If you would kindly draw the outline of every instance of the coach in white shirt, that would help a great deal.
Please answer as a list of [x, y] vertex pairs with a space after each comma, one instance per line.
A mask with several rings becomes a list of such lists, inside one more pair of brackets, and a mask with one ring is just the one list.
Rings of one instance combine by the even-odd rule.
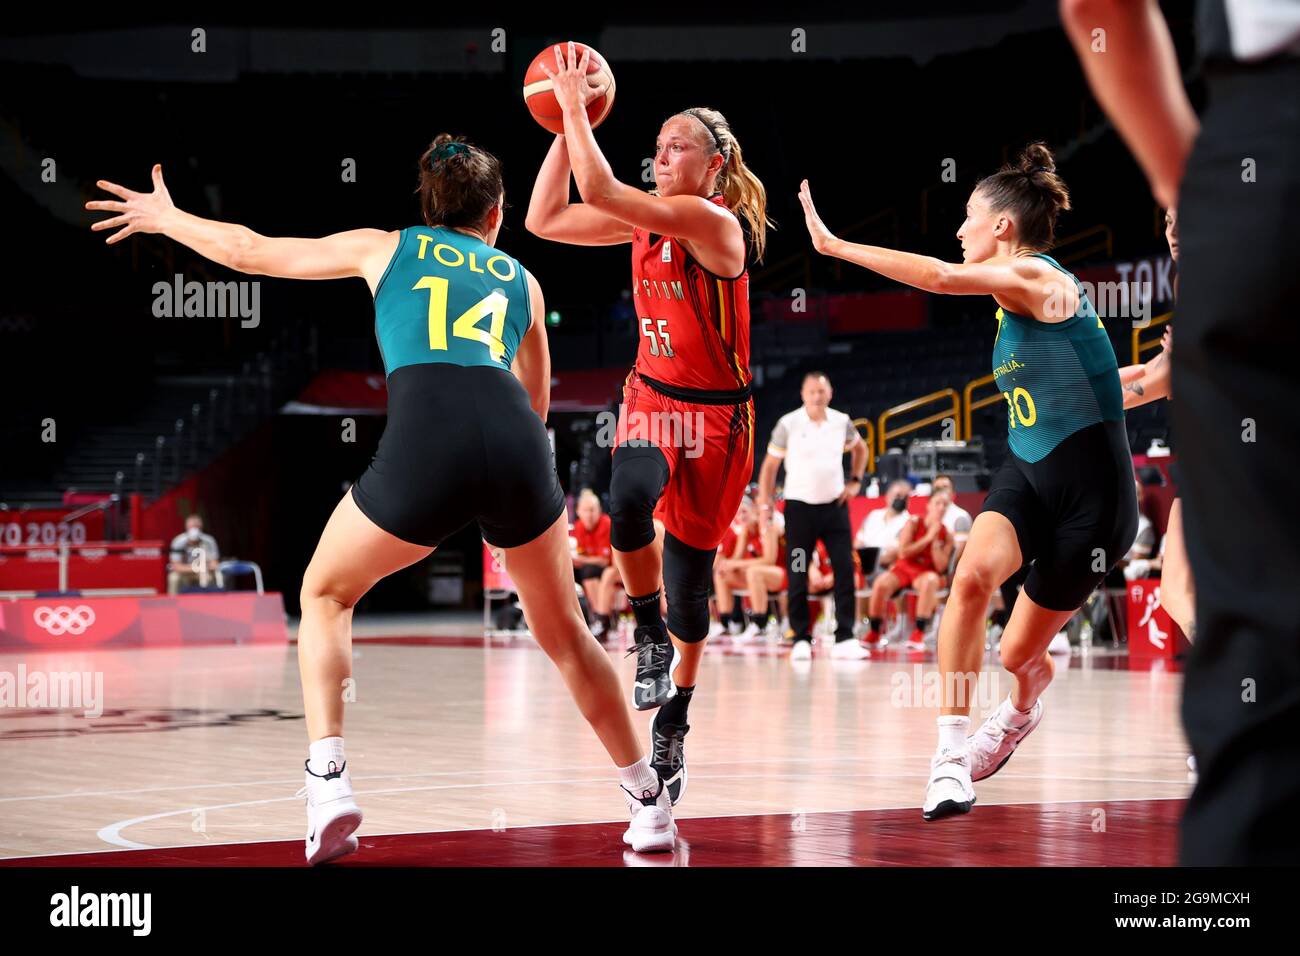
[[[860, 657], [866, 654], [853, 636], [854, 610], [854, 578], [852, 540], [847, 501], [859, 493], [869, 451], [848, 415], [829, 407], [833, 391], [827, 376], [819, 371], [806, 374], [801, 387], [802, 408], [784, 415], [775, 426], [760, 473], [758, 499], [760, 521], [769, 520], [777, 473], [783, 462], [785, 469], [784, 490], [790, 625], [794, 633], [793, 659], [808, 659], [811, 641], [807, 593], [807, 567], [818, 538], [826, 544], [835, 578], [836, 633], [835, 656]], [[843, 454], [851, 453], [850, 479], [844, 481]]]

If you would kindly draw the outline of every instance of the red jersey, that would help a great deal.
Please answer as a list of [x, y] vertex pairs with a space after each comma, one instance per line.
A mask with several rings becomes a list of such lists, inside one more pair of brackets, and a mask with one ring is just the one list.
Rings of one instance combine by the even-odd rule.
[[[761, 533], [756, 525], [750, 529], [746, 542], [745, 550], [740, 559], [757, 559], [763, 556], [763, 545]], [[718, 548], [719, 557], [730, 559], [739, 540], [739, 533], [734, 525], [728, 528]], [[779, 535], [777, 545], [776, 565], [784, 567], [784, 538]]]
[[[739, 533], [736, 526], [732, 523], [726, 530], [721, 541], [718, 546], [717, 550], [720, 557], [726, 559], [730, 559], [735, 549], [739, 539]], [[749, 555], [742, 555], [743, 558]]]
[[[905, 560], [915, 567], [924, 570], [940, 570], [946, 573], [946, 569], [935, 569], [933, 565], [932, 553], [933, 549], [931, 545], [919, 553]], [[913, 544], [926, 533], [924, 519], [919, 516], [914, 516], [911, 520], [913, 528]], [[946, 526], [940, 525], [939, 532], [936, 538], [936, 542], [945, 542], [949, 536]]]
[[[681, 388], [714, 391], [734, 391], [750, 384], [748, 270], [733, 278], [719, 277], [704, 269], [675, 238], [652, 234], [642, 228], [634, 228], [632, 243], [632, 291], [641, 332], [635, 370], [660, 382]], [[720, 193], [709, 200], [719, 205], [725, 205]]]
[[610, 538], [611, 520], [609, 514], [602, 514], [594, 529], [589, 530], [580, 518], [574, 525], [573, 535], [577, 543], [577, 553], [581, 556], [611, 558], [612, 554]]

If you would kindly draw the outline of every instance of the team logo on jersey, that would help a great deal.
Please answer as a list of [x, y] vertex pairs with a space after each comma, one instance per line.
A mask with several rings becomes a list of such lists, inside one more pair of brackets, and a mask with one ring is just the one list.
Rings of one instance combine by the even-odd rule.
[[671, 263], [672, 259], [671, 252], [671, 240], [665, 239], [663, 243], [661, 257], [661, 261], [665, 263]]

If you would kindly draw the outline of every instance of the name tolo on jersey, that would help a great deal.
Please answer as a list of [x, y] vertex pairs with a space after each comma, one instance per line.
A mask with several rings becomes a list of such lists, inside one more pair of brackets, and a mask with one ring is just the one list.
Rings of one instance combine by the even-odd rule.
[[479, 266], [475, 252], [465, 253], [451, 245], [444, 243], [435, 243], [430, 251], [428, 245], [435, 242], [435, 237], [423, 234], [417, 234], [418, 245], [417, 258], [423, 261], [428, 253], [441, 264], [449, 268], [466, 267], [471, 271], [482, 274], [486, 271], [501, 281], [510, 281], [516, 277], [514, 261], [507, 256], [500, 254], [489, 257], [484, 264], [485, 268]]
[[81, 893], [78, 886], [73, 885], [69, 893], [56, 893], [51, 898], [50, 924], [55, 927], [131, 927], [134, 936], [148, 936], [151, 931], [151, 893]]

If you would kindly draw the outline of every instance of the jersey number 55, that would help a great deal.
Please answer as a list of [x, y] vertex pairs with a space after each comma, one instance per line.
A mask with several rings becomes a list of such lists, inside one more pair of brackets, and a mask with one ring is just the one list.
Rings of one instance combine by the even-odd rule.
[[[666, 327], [666, 319], [654, 320], [648, 317], [640, 318], [642, 334], [650, 338], [650, 355], [655, 356], [663, 355], [671, 359], [675, 354], [672, 349], [669, 333]], [[655, 329], [650, 327], [653, 321], [657, 326], [657, 335]], [[662, 351], [659, 344], [662, 340]]]

